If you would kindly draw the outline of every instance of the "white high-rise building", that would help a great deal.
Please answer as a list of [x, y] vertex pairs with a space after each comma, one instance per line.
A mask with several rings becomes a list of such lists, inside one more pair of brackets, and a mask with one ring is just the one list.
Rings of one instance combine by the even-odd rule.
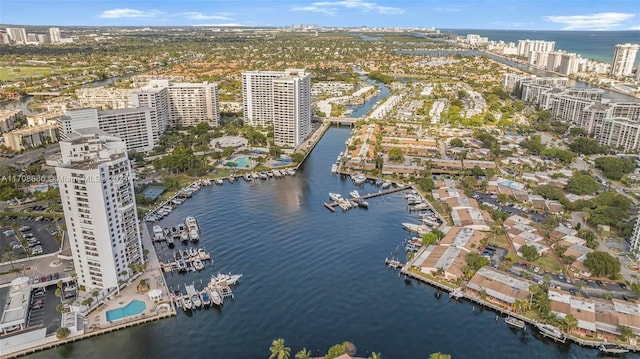
[[78, 283], [88, 288], [113, 288], [118, 286], [120, 281], [126, 281], [133, 274], [129, 266], [143, 264], [144, 260], [136, 208], [131, 168], [124, 141], [95, 129], [80, 130], [80, 134], [60, 143], [63, 164], [56, 167], [56, 171], [74, 264], [76, 270]]
[[[630, 252], [635, 252], [639, 250], [640, 250], [640, 215], [639, 215], [632, 235], [630, 239]], [[636, 253], [636, 258], [640, 257], [640, 254]]]
[[59, 28], [57, 28], [53, 27], [49, 29], [49, 34], [50, 42], [53, 44], [61, 43], [61, 33]]
[[636, 44], [628, 44], [620, 44], [616, 45], [610, 75], [616, 77], [630, 76], [632, 73], [635, 62], [638, 50], [640, 49], [640, 45]]
[[193, 126], [204, 122], [213, 127], [218, 126], [220, 117], [217, 84], [205, 82], [201, 83], [173, 83], [168, 80], [150, 80], [149, 84], [133, 92], [132, 97], [132, 105], [138, 107], [152, 107], [152, 120], [159, 136], [163, 134], [167, 126], [178, 127]]
[[150, 114], [154, 139], [154, 142], [158, 142], [168, 126], [169, 120], [169, 96], [167, 88], [156, 85], [148, 85], [132, 93], [131, 98], [131, 102], [134, 107], [148, 107], [152, 109]]
[[554, 51], [555, 45], [555, 41], [530, 40], [518, 40], [518, 49], [517, 54], [520, 56], [528, 56], [531, 51], [543, 53], [548, 53]]
[[79, 130], [90, 128], [98, 128], [112, 136], [116, 136], [125, 142], [128, 151], [147, 152], [151, 151], [157, 143], [154, 139], [154, 133], [151, 118], [151, 109], [147, 107], [138, 107], [136, 108], [119, 109], [106, 111], [99, 111], [94, 108], [88, 108], [69, 110], [58, 120], [61, 130], [61, 139], [68, 139], [76, 135]]
[[24, 28], [6, 28], [7, 33], [11, 42], [15, 43], [13, 44], [23, 45], [27, 43], [27, 36], [26, 32]]
[[311, 134], [311, 76], [302, 69], [288, 69], [283, 72], [267, 71], [251, 71], [242, 73], [243, 99], [244, 115], [248, 125], [264, 127], [274, 125], [274, 144], [281, 146], [297, 147]]

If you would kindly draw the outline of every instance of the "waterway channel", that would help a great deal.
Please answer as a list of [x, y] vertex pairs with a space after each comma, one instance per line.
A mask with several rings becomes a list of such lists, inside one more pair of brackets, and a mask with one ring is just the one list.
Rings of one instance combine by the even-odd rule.
[[[385, 358], [405, 359], [426, 358], [432, 352], [450, 353], [455, 358], [596, 358], [599, 352], [570, 344], [560, 345], [544, 340], [532, 329], [522, 332], [511, 329], [494, 313], [464, 301], [459, 303], [435, 297], [436, 290], [426, 285], [405, 279], [384, 265], [384, 258], [397, 255], [402, 260], [402, 242], [410, 236], [401, 227], [401, 222], [417, 220], [415, 214], [408, 213], [402, 192], [372, 199], [369, 210], [356, 209], [346, 212], [330, 213], [323, 205], [329, 192], [347, 193], [355, 187], [350, 180], [330, 173], [330, 167], [344, 147], [351, 130], [344, 128], [330, 128], [323, 137], [294, 177], [247, 183], [241, 180], [201, 190], [162, 222], [163, 226], [174, 225], [189, 215], [196, 216], [201, 227], [200, 247], [212, 252], [215, 266], [198, 273], [168, 275], [167, 282], [173, 289], [193, 283], [199, 288], [215, 272], [229, 272], [245, 274], [234, 289], [235, 299], [226, 301], [221, 309], [199, 310], [188, 316], [180, 310], [177, 317], [119, 331], [34, 354], [30, 358], [175, 358], [267, 358], [272, 339], [283, 337], [293, 354], [305, 346], [316, 356], [322, 356], [331, 345], [347, 340], [356, 344], [359, 356], [366, 357], [373, 351], [382, 352]], [[167, 259], [172, 251], [157, 244], [160, 259]], [[374, 186], [367, 184], [358, 188], [362, 194], [377, 190]]]

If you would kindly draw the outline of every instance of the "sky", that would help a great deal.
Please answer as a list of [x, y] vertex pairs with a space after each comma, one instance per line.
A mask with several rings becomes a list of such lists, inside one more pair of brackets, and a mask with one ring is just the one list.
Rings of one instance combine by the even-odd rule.
[[320, 26], [367, 27], [434, 27], [444, 29], [510, 29], [533, 30], [640, 30], [640, 0], [391, 0], [148, 0], [0, 0], [0, 24], [78, 26], [192, 26], [196, 25], [225, 26], [287, 26], [297, 24], [311, 24]]

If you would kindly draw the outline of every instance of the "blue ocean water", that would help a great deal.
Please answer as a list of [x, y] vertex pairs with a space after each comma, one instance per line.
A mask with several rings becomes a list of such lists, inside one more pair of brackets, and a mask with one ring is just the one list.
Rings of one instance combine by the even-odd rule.
[[611, 63], [616, 44], [633, 43], [640, 43], [640, 31], [545, 31], [523, 30], [496, 30], [452, 29], [441, 29], [441, 33], [450, 33], [460, 35], [473, 34], [477, 34], [495, 41], [513, 42], [517, 45], [518, 40], [537, 40], [556, 41], [555, 49], [579, 54], [584, 58], [588, 58]]

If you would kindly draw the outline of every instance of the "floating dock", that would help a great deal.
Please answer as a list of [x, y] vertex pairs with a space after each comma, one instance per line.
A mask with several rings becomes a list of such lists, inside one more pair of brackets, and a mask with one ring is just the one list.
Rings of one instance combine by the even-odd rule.
[[329, 203], [325, 202], [324, 206], [332, 212], [335, 212], [336, 208], [334, 207], [341, 207], [345, 210], [341, 204], [345, 201], [352, 201], [356, 202], [364, 201], [368, 199], [385, 195], [392, 193], [399, 192], [411, 188], [411, 185], [404, 185], [402, 186], [394, 187], [384, 190], [363, 195], [358, 198], [351, 199], [342, 201], [336, 201]]

